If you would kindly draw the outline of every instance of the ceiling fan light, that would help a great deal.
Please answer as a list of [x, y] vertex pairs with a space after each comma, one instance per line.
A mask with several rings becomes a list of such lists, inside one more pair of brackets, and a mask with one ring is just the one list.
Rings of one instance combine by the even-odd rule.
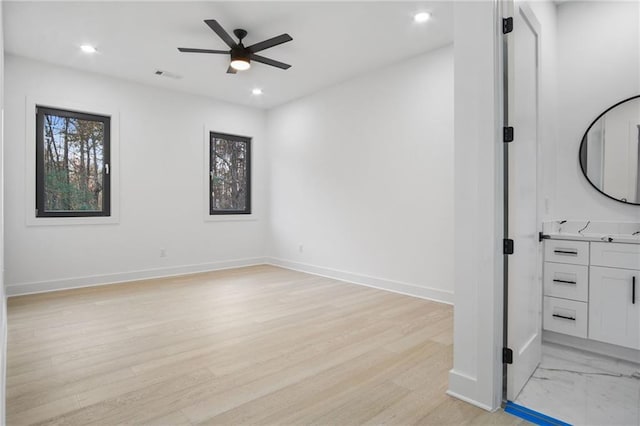
[[238, 58], [231, 61], [230, 66], [236, 70], [241, 71], [248, 70], [251, 66], [249, 61], [245, 59]]

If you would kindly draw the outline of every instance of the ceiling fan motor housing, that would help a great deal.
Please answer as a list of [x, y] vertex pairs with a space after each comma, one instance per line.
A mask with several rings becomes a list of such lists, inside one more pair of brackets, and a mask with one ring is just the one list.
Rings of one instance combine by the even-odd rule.
[[238, 60], [250, 63], [250, 53], [241, 43], [231, 49], [231, 60], [234, 61]]

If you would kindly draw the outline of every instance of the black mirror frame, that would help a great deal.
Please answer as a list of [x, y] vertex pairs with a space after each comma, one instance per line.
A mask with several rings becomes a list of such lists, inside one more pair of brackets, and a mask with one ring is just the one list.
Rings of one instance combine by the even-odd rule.
[[[600, 193], [610, 199], [614, 200], [623, 204], [628, 205], [640, 206], [640, 202], [636, 203], [625, 201], [621, 199], [615, 198], [598, 188], [589, 178], [586, 171], [586, 166], [584, 163], [583, 148], [589, 132], [596, 122], [608, 112], [622, 104], [623, 104], [632, 100], [640, 98], [640, 95], [636, 95], [629, 98], [623, 100], [613, 105], [607, 109], [595, 118], [586, 130], [584, 134], [579, 148], [578, 157], [581, 170], [585, 178], [590, 185]], [[640, 169], [638, 172], [640, 173]]]

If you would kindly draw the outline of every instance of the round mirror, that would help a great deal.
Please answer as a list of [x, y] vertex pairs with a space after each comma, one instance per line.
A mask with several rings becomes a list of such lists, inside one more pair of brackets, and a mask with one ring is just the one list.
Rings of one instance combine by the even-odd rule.
[[588, 181], [601, 193], [611, 198], [624, 203], [640, 205], [640, 95], [618, 102], [598, 116], [588, 128], [583, 137], [579, 153], [581, 169]]

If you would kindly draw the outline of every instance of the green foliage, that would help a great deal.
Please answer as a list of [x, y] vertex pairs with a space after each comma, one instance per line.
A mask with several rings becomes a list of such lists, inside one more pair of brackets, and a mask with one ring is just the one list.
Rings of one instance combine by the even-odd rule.
[[45, 210], [50, 211], [96, 211], [101, 209], [103, 184], [102, 172], [104, 161], [104, 126], [101, 122], [51, 115], [45, 115], [44, 130], [44, 168]]
[[247, 143], [243, 141], [237, 141], [218, 138], [214, 138], [214, 147], [213, 158], [211, 158], [212, 170], [212, 193], [213, 209], [219, 210], [244, 211], [247, 205], [249, 193], [248, 188], [248, 156]]
[[67, 211], [83, 210], [88, 211], [100, 210], [100, 206], [96, 201], [94, 193], [80, 189], [76, 183], [66, 181], [66, 172], [59, 170], [51, 170], [45, 174], [45, 197], [46, 203], [45, 208], [49, 211], [56, 211], [60, 210]]

